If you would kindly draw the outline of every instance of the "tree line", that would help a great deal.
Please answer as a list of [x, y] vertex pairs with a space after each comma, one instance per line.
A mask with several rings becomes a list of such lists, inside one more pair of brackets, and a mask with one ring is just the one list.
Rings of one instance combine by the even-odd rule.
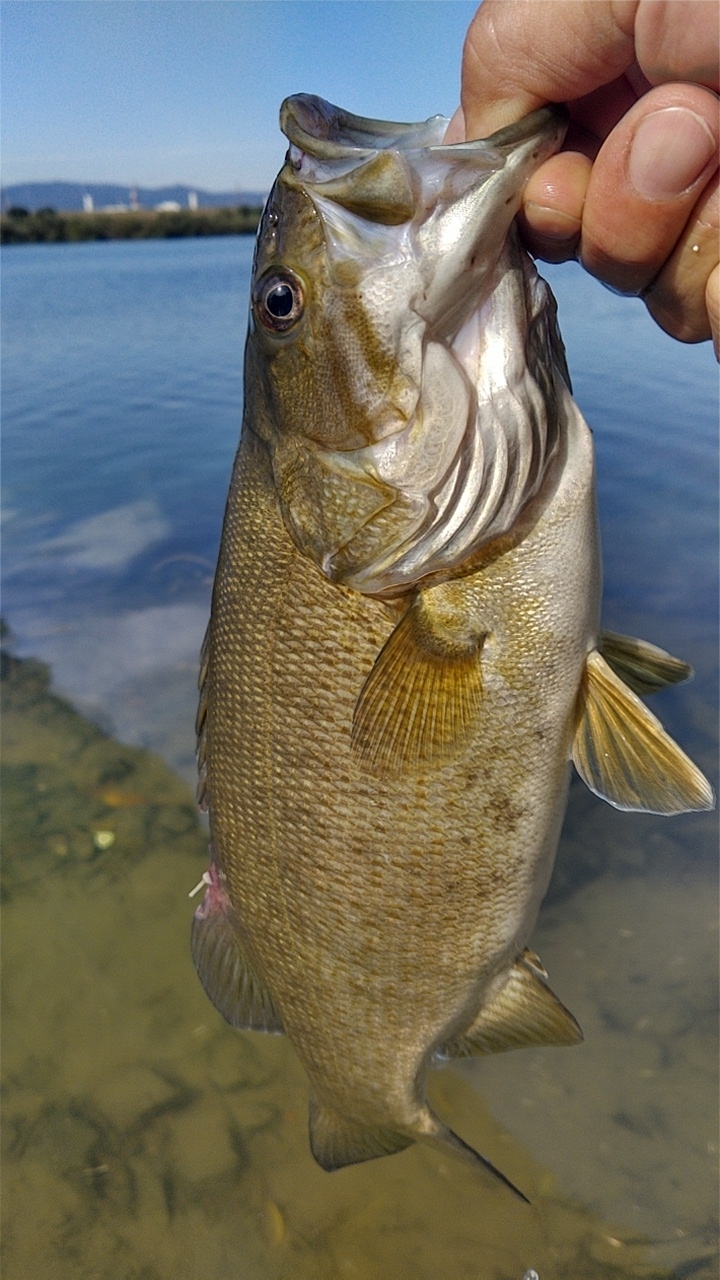
[[102, 211], [90, 212], [58, 212], [48, 207], [32, 212], [17, 206], [9, 208], [0, 218], [0, 244], [77, 242], [99, 240], [164, 238], [255, 233], [262, 209], [252, 206], [223, 207], [206, 209]]

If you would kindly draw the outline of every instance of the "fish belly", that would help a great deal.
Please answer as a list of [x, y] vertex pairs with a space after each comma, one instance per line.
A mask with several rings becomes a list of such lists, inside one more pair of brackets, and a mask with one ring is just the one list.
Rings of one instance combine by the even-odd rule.
[[440, 763], [388, 776], [377, 775], [352, 753], [351, 728], [358, 696], [375, 660], [398, 620], [397, 608], [328, 582], [296, 549], [282, 523], [265, 446], [245, 429], [231, 489], [213, 603], [207, 684], [207, 778], [213, 843], [249, 954], [310, 1077], [316, 1096], [358, 1120], [411, 1129], [423, 1094], [423, 1072], [433, 1052], [474, 1022], [488, 989], [523, 951], [549, 880], [565, 806], [575, 708], [584, 663], [597, 631], [599, 575], [590, 434], [568, 397], [566, 408], [567, 455], [555, 494], [524, 540], [460, 584], [469, 609], [488, 631], [482, 654], [482, 702], [477, 724], [460, 749]]

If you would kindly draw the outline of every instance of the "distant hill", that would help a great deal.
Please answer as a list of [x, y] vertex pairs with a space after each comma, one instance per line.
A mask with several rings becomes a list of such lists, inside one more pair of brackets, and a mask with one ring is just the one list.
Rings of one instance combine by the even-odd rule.
[[189, 194], [194, 191], [199, 208], [235, 206], [258, 206], [264, 203], [267, 193], [248, 191], [210, 192], [197, 187], [182, 185], [157, 188], [131, 187], [111, 184], [55, 182], [25, 183], [6, 186], [2, 189], [2, 211], [16, 206], [25, 208], [31, 212], [47, 207], [60, 211], [83, 211], [83, 197], [89, 194], [97, 211], [107, 206], [131, 206], [133, 194], [140, 209], [151, 209], [164, 202], [176, 202], [187, 209]]

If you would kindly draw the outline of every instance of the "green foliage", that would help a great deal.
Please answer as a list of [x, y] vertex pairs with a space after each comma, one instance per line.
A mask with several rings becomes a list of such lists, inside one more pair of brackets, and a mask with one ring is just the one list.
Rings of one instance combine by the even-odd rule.
[[249, 206], [239, 206], [169, 212], [141, 210], [82, 213], [58, 213], [48, 207], [33, 213], [14, 207], [0, 218], [0, 242], [4, 244], [75, 242], [95, 240], [161, 238], [216, 235], [254, 234], [262, 210]]

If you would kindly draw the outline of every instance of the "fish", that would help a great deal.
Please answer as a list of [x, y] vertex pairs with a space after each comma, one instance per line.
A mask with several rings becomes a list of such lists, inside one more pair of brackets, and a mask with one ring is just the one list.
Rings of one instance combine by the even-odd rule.
[[192, 926], [193, 961], [209, 999], [233, 1027], [288, 1035], [309, 1080], [309, 1142], [314, 1159], [327, 1171], [397, 1152], [419, 1141], [459, 1156], [525, 1195], [436, 1115], [427, 1101], [427, 1075], [436, 1061], [539, 1045], [572, 1046], [583, 1035], [528, 943], [552, 872], [573, 763], [590, 788], [620, 809], [673, 813], [712, 806], [710, 784], [646, 708], [641, 695], [689, 677], [689, 666], [654, 646], [600, 629], [601, 570], [591, 433], [574, 401], [552, 293], [521, 246], [515, 221], [527, 177], [563, 143], [564, 109], [548, 106], [485, 139], [446, 146], [444, 117], [407, 125], [355, 116], [312, 95], [286, 99], [279, 119], [290, 146], [258, 226], [245, 357], [243, 425], [230, 485], [200, 676], [198, 723], [199, 799], [209, 813], [212, 857]]

